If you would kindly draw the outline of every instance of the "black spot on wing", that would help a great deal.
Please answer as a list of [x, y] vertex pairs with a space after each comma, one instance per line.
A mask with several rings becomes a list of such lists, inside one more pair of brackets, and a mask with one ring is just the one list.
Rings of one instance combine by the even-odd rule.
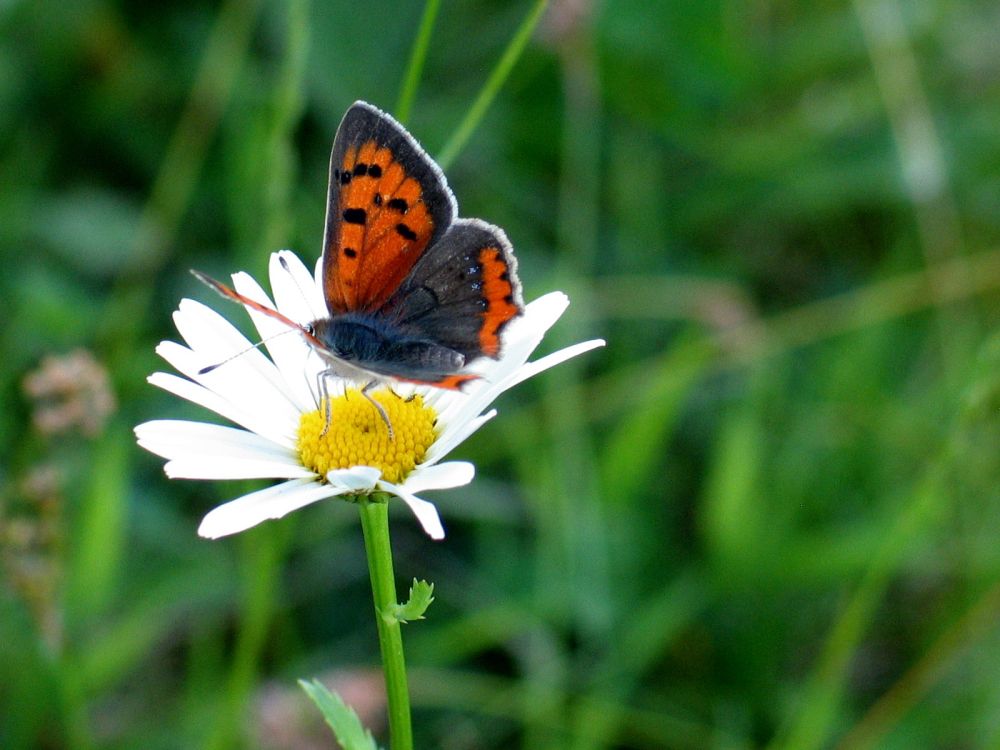
[[349, 208], [343, 211], [343, 220], [348, 223], [363, 225], [367, 222], [367, 212], [362, 208]]
[[395, 228], [396, 232], [405, 239], [412, 241], [417, 239], [417, 234], [408, 226], [402, 223], [398, 223]]
[[374, 178], [380, 178], [383, 174], [381, 166], [374, 163], [368, 164], [360, 162], [355, 164], [351, 173], [353, 177], [368, 176]]

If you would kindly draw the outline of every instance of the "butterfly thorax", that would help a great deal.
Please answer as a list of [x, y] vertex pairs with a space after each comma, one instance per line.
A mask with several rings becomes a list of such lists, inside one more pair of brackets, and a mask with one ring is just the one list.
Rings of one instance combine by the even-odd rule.
[[382, 316], [366, 313], [352, 312], [313, 321], [310, 327], [315, 340], [310, 342], [332, 371], [340, 375], [360, 379], [373, 375], [432, 381], [442, 376], [457, 373], [465, 364], [465, 357], [460, 353], [418, 335]]

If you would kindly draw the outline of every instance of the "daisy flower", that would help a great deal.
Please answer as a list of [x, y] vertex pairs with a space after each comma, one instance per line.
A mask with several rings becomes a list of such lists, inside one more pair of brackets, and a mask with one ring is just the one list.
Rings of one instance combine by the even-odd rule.
[[[183, 376], [158, 371], [147, 379], [152, 384], [217, 413], [239, 427], [183, 420], [154, 420], [134, 428], [140, 446], [166, 459], [165, 472], [171, 478], [206, 479], [279, 479], [285, 481], [221, 504], [205, 516], [198, 530], [203, 537], [216, 538], [236, 533], [327, 498], [385, 492], [403, 499], [430, 537], [441, 540], [445, 533], [436, 508], [416, 493], [467, 485], [474, 477], [474, 465], [463, 461], [442, 461], [450, 452], [496, 414], [490, 405], [502, 392], [563, 361], [604, 344], [600, 339], [579, 343], [532, 362], [527, 360], [570, 303], [564, 293], [552, 292], [526, 305], [523, 314], [505, 326], [500, 359], [480, 358], [467, 369], [480, 376], [459, 392], [399, 382], [362, 394], [355, 383], [326, 375], [329, 401], [321, 404], [316, 383], [326, 366], [296, 331], [259, 312], [247, 309], [269, 354], [269, 359], [219, 313], [194, 300], [183, 299], [173, 317], [184, 344], [164, 340], [156, 352]], [[303, 324], [327, 315], [319, 278], [319, 263], [314, 274], [289, 250], [272, 254], [269, 267], [273, 301], [253, 278], [242, 272], [233, 275], [234, 290]], [[384, 420], [367, 396], [380, 403], [396, 433], [391, 438]]]

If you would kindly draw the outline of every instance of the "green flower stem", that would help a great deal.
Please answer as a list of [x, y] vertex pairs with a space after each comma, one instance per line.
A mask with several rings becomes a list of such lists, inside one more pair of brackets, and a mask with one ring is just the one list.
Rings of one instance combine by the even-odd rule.
[[413, 745], [408, 688], [407, 683], [400, 620], [384, 615], [397, 603], [388, 526], [388, 496], [376, 494], [358, 501], [372, 586], [387, 695], [391, 750], [412, 750]]

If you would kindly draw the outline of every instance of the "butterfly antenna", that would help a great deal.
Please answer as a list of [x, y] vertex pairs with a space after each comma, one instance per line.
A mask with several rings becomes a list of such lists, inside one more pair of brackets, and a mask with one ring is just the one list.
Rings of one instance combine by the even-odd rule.
[[218, 368], [274, 339], [287, 334], [296, 332], [296, 329], [289, 329], [275, 334], [264, 339], [238, 352], [215, 364], [204, 367], [198, 370], [198, 375], [203, 375], [213, 371]]

